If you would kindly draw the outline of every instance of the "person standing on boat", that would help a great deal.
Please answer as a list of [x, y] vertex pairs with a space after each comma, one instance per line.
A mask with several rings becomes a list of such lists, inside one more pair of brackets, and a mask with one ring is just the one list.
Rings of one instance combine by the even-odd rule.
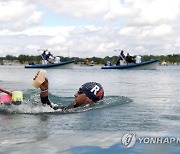
[[[90, 104], [98, 102], [98, 101], [103, 99], [104, 95], [104, 90], [100, 83], [92, 82], [88, 82], [82, 85], [76, 93], [74, 94], [75, 98], [74, 102], [70, 104], [67, 106], [58, 105], [51, 102], [48, 97], [48, 80], [46, 77], [45, 80], [41, 85], [40, 87], [41, 91], [40, 96], [42, 104], [46, 104], [48, 105], [55, 110], [60, 109], [65, 110], [67, 109], [81, 107]], [[35, 80], [38, 74], [37, 74], [34, 79]]]
[[50, 51], [49, 51], [47, 55], [47, 59], [49, 63], [54, 63], [54, 57]]
[[126, 62], [124, 52], [122, 49], [117, 62], [116, 65], [122, 65], [126, 64]]
[[42, 64], [47, 64], [48, 60], [48, 57], [46, 53], [46, 50], [44, 50], [41, 56], [42, 58]]

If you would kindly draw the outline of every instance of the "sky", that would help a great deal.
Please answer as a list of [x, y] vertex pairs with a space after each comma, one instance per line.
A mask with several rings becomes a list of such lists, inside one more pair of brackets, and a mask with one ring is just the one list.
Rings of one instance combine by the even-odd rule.
[[38, 49], [48, 49], [56, 56], [83, 57], [81, 58], [97, 56], [102, 58], [109, 56], [119, 55], [119, 51], [122, 50], [133, 55], [157, 55], [180, 54], [180, 0], [0, 0], [0, 57], [8, 55], [18, 56], [22, 54], [27, 55], [38, 55], [42, 52]]

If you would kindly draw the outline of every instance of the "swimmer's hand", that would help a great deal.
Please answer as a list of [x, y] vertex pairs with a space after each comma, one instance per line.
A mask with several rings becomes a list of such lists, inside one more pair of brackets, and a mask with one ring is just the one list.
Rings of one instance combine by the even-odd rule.
[[[45, 77], [45, 81], [40, 85], [41, 92], [42, 91], [48, 90], [48, 78]], [[39, 70], [33, 79], [34, 81], [36, 79], [40, 71]]]
[[48, 79], [46, 77], [45, 80], [40, 86], [41, 91], [49, 90], [48, 89]]

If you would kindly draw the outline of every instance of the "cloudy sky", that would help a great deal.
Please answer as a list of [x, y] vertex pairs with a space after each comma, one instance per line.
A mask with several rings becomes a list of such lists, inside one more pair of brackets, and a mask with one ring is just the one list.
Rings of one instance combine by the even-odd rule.
[[162, 55], [171, 54], [180, 54], [180, 0], [0, 0], [0, 57], [4, 56], [8, 54], [16, 56], [22, 54], [37, 55], [39, 54], [38, 49], [49, 49], [55, 55], [66, 56], [89, 57], [96, 56], [101, 57], [118, 55], [119, 53], [118, 49], [123, 49], [133, 55], [138, 54], [142, 55], [147, 54]]

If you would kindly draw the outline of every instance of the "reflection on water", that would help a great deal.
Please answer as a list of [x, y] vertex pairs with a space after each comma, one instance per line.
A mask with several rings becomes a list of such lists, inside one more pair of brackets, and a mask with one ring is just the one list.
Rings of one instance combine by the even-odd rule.
[[39, 141], [44, 140], [50, 136], [49, 127], [49, 116], [47, 115], [41, 114], [43, 115], [40, 115], [38, 116], [39, 120], [37, 122], [37, 126], [41, 127], [37, 130], [41, 129], [40, 130], [39, 132], [38, 130], [34, 137], [36, 140], [37, 141]]

